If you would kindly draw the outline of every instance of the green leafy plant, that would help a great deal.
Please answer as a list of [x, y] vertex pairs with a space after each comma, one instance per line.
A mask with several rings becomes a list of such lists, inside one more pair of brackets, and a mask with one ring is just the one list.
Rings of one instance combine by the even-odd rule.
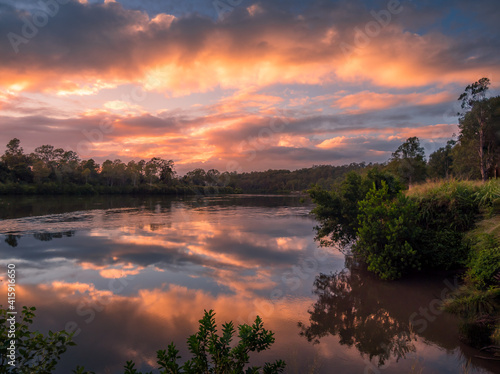
[[466, 274], [466, 280], [472, 284], [478, 289], [485, 289], [498, 285], [498, 281], [494, 278], [496, 274], [500, 274], [500, 246], [486, 246], [473, 253]]
[[472, 229], [479, 216], [479, 207], [476, 199], [477, 189], [474, 183], [459, 181], [448, 181], [437, 185], [431, 184], [424, 190], [407, 192], [408, 197], [414, 201], [418, 207], [417, 225], [422, 229], [418, 245], [420, 251], [424, 269], [446, 269], [463, 267], [467, 260], [469, 248], [463, 238], [466, 231]]
[[[231, 348], [234, 335], [236, 331], [232, 322], [222, 324], [222, 335], [218, 335], [213, 310], [205, 311], [204, 317], [199, 322], [199, 328], [198, 332], [190, 336], [187, 341], [189, 350], [194, 356], [182, 364], [177, 363], [181, 358], [179, 351], [172, 342], [166, 349], [157, 351], [157, 361], [159, 374], [203, 374], [272, 374], [281, 373], [286, 365], [284, 361], [278, 360], [273, 363], [265, 363], [264, 367], [249, 366], [249, 352], [260, 352], [269, 348], [275, 341], [273, 332], [264, 329], [262, 319], [257, 316], [253, 326], [245, 324], [238, 326], [238, 332], [239, 342]], [[133, 361], [127, 361], [124, 374], [141, 374]], [[92, 374], [79, 367], [75, 374]]]
[[402, 189], [402, 185], [397, 181], [395, 177], [376, 168], [371, 168], [366, 175], [362, 176], [355, 172], [351, 172], [347, 173], [344, 180], [335, 188], [329, 191], [316, 186], [308, 190], [309, 194], [316, 206], [312, 211], [320, 225], [316, 227], [316, 239], [323, 246], [330, 246], [336, 244], [340, 244], [346, 246], [356, 240], [359, 226], [358, 218], [359, 208], [358, 203], [363, 200], [368, 192], [374, 185], [376, 189], [382, 188], [382, 183], [387, 186], [389, 196], [394, 197]]
[[401, 193], [394, 200], [390, 195], [388, 186], [382, 182], [382, 188], [378, 189], [374, 186], [359, 204], [359, 219], [358, 240], [353, 249], [354, 254], [368, 264], [368, 269], [383, 279], [398, 279], [407, 271], [420, 268], [421, 260], [415, 244], [420, 232], [419, 228], [416, 224], [417, 208], [415, 204]]
[[[200, 320], [199, 331], [188, 338], [188, 347], [194, 357], [181, 364], [177, 362], [181, 358], [173, 342], [166, 349], [157, 351], [158, 369], [161, 374], [201, 374], [274, 374], [281, 373], [286, 365], [284, 361], [278, 360], [273, 363], [266, 363], [263, 367], [249, 366], [249, 352], [260, 352], [269, 348], [275, 341], [274, 332], [264, 329], [262, 319], [257, 316], [253, 325], [242, 324], [238, 326], [238, 332], [239, 342], [232, 346], [233, 337], [236, 331], [232, 322], [227, 323], [222, 325], [222, 335], [218, 336], [214, 310], [205, 311], [204, 317]], [[16, 329], [11, 329], [11, 316], [6, 309], [0, 308], [0, 374], [49, 374], [54, 370], [62, 355], [68, 347], [76, 345], [72, 340], [72, 335], [63, 330], [58, 332], [49, 331], [47, 335], [29, 329], [35, 316], [35, 307], [23, 307], [20, 322], [16, 322], [12, 325]], [[128, 361], [124, 367], [124, 374], [143, 374], [136, 369], [134, 361]], [[72, 374], [96, 374], [78, 365]], [[10, 365], [10, 350], [15, 349], [15, 365]], [[11, 340], [15, 341], [12, 348]]]
[[[43, 374], [52, 372], [55, 368], [60, 359], [61, 355], [65, 352], [69, 346], [76, 345], [72, 340], [72, 335], [64, 331], [54, 332], [50, 331], [45, 335], [39, 332], [30, 330], [30, 326], [34, 320], [36, 307], [29, 308], [23, 307], [21, 314], [20, 322], [16, 322], [12, 325], [16, 329], [10, 330], [11, 322], [9, 319], [14, 315], [8, 313], [7, 309], [0, 308], [0, 374]], [[16, 353], [14, 366], [9, 363], [13, 361], [9, 357], [12, 346], [15, 346]], [[11, 345], [11, 341], [16, 343]]]

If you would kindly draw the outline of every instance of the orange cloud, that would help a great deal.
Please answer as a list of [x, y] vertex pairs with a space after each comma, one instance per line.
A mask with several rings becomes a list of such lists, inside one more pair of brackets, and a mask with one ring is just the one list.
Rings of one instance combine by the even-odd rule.
[[367, 91], [363, 91], [358, 93], [345, 96], [335, 101], [333, 105], [343, 109], [348, 108], [358, 109], [364, 111], [385, 109], [408, 105], [433, 105], [454, 100], [455, 96], [448, 92], [433, 93], [392, 94], [386, 93], [380, 93]]
[[[356, 46], [354, 31], [356, 23], [345, 23], [341, 26], [324, 25], [312, 32], [309, 26], [315, 19], [289, 14], [280, 22], [270, 22], [270, 11], [261, 5], [248, 8], [248, 17], [239, 24], [198, 20], [198, 24], [166, 14], [160, 14], [152, 18], [141, 12], [123, 9], [119, 3], [109, 3], [104, 5], [76, 4], [60, 9], [62, 18], [67, 8], [88, 17], [94, 15], [93, 30], [66, 30], [69, 44], [72, 38], [80, 38], [78, 45], [71, 44], [73, 54], [60, 62], [56, 57], [68, 46], [56, 44], [49, 35], [32, 41], [23, 47], [23, 58], [17, 59], [12, 49], [5, 45], [3, 53], [9, 57], [0, 69], [3, 79], [1, 85], [5, 88], [20, 87], [24, 90], [49, 92], [64, 95], [87, 95], [124, 83], [138, 83], [148, 90], [154, 90], [180, 96], [198, 92], [206, 92], [218, 87], [240, 90], [250, 86], [263, 87], [275, 84], [298, 84], [321, 85], [338, 81], [367, 81], [382, 87], [421, 87], [429, 84], [468, 83], [487, 73], [499, 76], [500, 68], [496, 65], [476, 59], [465, 61], [452, 60], [455, 49], [460, 45], [460, 41], [438, 33], [420, 35], [408, 32], [400, 25], [392, 24], [384, 28], [379, 35], [370, 39], [367, 45]], [[96, 44], [95, 33], [105, 33], [113, 48], [106, 42]], [[341, 44], [347, 42], [353, 45], [354, 52], [348, 56], [342, 52]], [[56, 36], [60, 30], [53, 29], [58, 24], [52, 23], [47, 26]], [[51, 51], [50, 58], [40, 52], [45, 47]], [[28, 76], [21, 67], [29, 68]]]
[[315, 146], [318, 148], [328, 149], [335, 148], [345, 146], [347, 137], [345, 136], [339, 136], [337, 137], [331, 138], [323, 141], [319, 144]]
[[98, 271], [100, 276], [107, 279], [114, 279], [123, 278], [132, 275], [136, 275], [140, 273], [144, 268], [144, 267], [134, 265], [130, 263], [126, 264], [121, 263], [109, 266], [101, 266], [95, 265], [91, 263], [84, 262], [79, 264], [82, 269], [89, 270], [87, 269]]
[[[355, 143], [363, 142], [364, 143], [369, 143], [368, 139], [366, 135], [371, 135], [371, 139], [387, 140], [388, 141], [396, 139], [401, 140], [416, 136], [421, 139], [426, 139], [430, 140], [439, 139], [447, 139], [452, 138], [453, 134], [456, 134], [458, 130], [458, 124], [439, 124], [419, 127], [401, 127], [371, 128], [355, 129], [351, 130], [347, 129], [343, 131], [346, 135], [334, 137], [323, 141], [316, 145], [317, 148], [326, 149], [345, 148], [350, 147]], [[383, 153], [377, 153], [371, 149], [372, 155], [382, 155]]]

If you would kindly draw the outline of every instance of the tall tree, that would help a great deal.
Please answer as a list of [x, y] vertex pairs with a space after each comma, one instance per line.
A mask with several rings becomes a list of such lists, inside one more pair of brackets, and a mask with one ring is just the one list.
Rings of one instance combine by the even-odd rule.
[[162, 159], [161, 159], [157, 157], [153, 157], [151, 160], [146, 163], [144, 168], [145, 176], [149, 181], [149, 184], [152, 184], [153, 182], [158, 180], [161, 172], [162, 166]]
[[159, 173], [159, 177], [162, 182], [166, 184], [170, 184], [172, 181], [175, 175], [174, 167], [174, 163], [173, 160], [169, 160], [159, 159], [160, 169]]
[[221, 174], [218, 170], [214, 169], [211, 169], [207, 171], [206, 176], [207, 181], [210, 186], [218, 186], [221, 182], [220, 180]]
[[410, 137], [401, 145], [398, 148], [392, 155], [389, 165], [389, 169], [391, 169], [400, 177], [401, 181], [407, 185], [410, 185], [417, 182], [425, 180], [426, 174], [426, 169], [425, 152], [417, 137]]
[[491, 81], [487, 78], [481, 78], [480, 80], [466, 87], [465, 92], [460, 95], [459, 99], [462, 103], [462, 108], [464, 112], [460, 113], [459, 126], [461, 132], [459, 138], [460, 143], [476, 150], [478, 158], [479, 168], [482, 180], [486, 181], [489, 175], [489, 171], [498, 161], [499, 140], [498, 133], [498, 123], [500, 99], [498, 97], [487, 99], [486, 94]]
[[184, 181], [190, 184], [192, 184], [196, 186], [204, 186], [206, 183], [206, 173], [204, 169], [198, 168], [188, 172], [184, 177]]
[[428, 176], [435, 178], [448, 178], [452, 172], [453, 160], [453, 155], [452, 150], [456, 143], [456, 140], [449, 140], [445, 147], [440, 148], [434, 152], [429, 156], [428, 167]]
[[10, 171], [15, 181], [28, 182], [32, 182], [33, 178], [33, 174], [30, 168], [30, 157], [24, 154], [23, 148], [20, 145], [20, 139], [14, 138], [7, 144], [5, 153], [2, 155], [1, 160], [4, 164]]

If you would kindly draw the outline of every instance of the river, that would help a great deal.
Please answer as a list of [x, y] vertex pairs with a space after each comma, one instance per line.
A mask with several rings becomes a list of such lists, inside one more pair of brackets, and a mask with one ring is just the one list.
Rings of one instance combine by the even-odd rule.
[[0, 197], [0, 274], [4, 284], [0, 303], [6, 305], [5, 271], [8, 264], [15, 264], [17, 271], [17, 305], [37, 306], [34, 327], [43, 332], [67, 329], [75, 332], [76, 347], [71, 347], [63, 356], [56, 373], [67, 374], [79, 364], [98, 373], [123, 373], [124, 362], [133, 358], [144, 371], [155, 364], [156, 350], [165, 348], [173, 340], [184, 357], [189, 357], [185, 339], [195, 331], [204, 310], [215, 309], [217, 322], [252, 323], [257, 314], [263, 318], [265, 327], [275, 332], [276, 342], [270, 350], [252, 356], [252, 364], [260, 364], [280, 358], [287, 362], [287, 373], [498, 373], [500, 368], [496, 363], [478, 358], [479, 352], [458, 342], [458, 319], [439, 310], [440, 301], [457, 285], [452, 276], [436, 275], [383, 283], [355, 266], [336, 248], [319, 248], [314, 240], [315, 219], [309, 214], [312, 206], [293, 196], [238, 195], [188, 198], [116, 196], [108, 197]]

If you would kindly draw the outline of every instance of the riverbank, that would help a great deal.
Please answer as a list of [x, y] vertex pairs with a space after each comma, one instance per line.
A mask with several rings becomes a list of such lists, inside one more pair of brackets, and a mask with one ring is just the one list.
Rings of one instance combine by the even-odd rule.
[[463, 286], [449, 296], [444, 305], [445, 310], [461, 316], [461, 337], [463, 341], [478, 348], [500, 344], [499, 336], [500, 304], [500, 238], [498, 234], [500, 211], [500, 182], [494, 179], [487, 182], [448, 180], [424, 183], [405, 190], [391, 174], [375, 171], [364, 176], [349, 173], [343, 182], [331, 190], [326, 190], [316, 187], [309, 191], [316, 206], [313, 212], [319, 222], [316, 239], [324, 246], [335, 244], [348, 245], [355, 258], [381, 279], [393, 280], [413, 275], [424, 277], [429, 271], [452, 270], [460, 272]]
[[458, 208], [466, 197], [461, 191], [472, 191], [472, 204], [468, 209], [477, 210], [473, 226], [464, 234], [460, 244], [466, 249], [466, 256], [463, 260], [464, 267], [461, 278], [463, 283], [461, 287], [453, 292], [444, 302], [444, 310], [457, 315], [461, 318], [460, 331], [461, 340], [467, 344], [479, 349], [483, 349], [492, 353], [500, 360], [500, 184], [496, 179], [485, 183], [478, 181], [450, 181], [430, 182], [412, 187], [405, 194], [418, 202], [421, 209], [425, 210], [425, 204], [430, 202], [437, 207], [444, 207], [449, 202], [450, 221], [454, 219], [454, 215], [458, 214]]
[[36, 184], [10, 183], [6, 184], [0, 183], [0, 195], [78, 195], [82, 196], [89, 195], [149, 195], [153, 194], [179, 196], [188, 195], [204, 195], [231, 194], [242, 193], [241, 189], [235, 188], [228, 186], [223, 187], [217, 186], [212, 186], [180, 185], [174, 186], [162, 184], [153, 184], [134, 186], [130, 185], [122, 186], [109, 186], [85, 184], [83, 185], [69, 183], [59, 184], [54, 183]]

